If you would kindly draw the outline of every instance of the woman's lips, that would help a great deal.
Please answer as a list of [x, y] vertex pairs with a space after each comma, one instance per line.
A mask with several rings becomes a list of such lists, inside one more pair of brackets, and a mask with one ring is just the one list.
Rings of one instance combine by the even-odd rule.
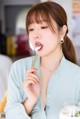
[[40, 42], [36, 42], [35, 45], [35, 51], [40, 51], [41, 50], [43, 46]]

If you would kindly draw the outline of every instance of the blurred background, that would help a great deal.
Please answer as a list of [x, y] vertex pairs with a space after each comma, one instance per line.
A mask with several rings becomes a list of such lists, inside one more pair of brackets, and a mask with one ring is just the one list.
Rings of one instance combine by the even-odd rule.
[[[27, 13], [30, 8], [37, 3], [43, 2], [49, 0], [0, 0], [0, 101], [1, 101], [4, 95], [5, 90], [7, 89], [7, 85], [9, 73], [11, 67], [14, 61], [18, 60], [19, 59], [24, 57], [28, 57], [33, 55], [35, 54], [33, 50], [32, 51], [30, 44], [29, 46], [28, 37], [26, 31], [25, 25], [25, 21]], [[68, 18], [69, 33], [68, 35], [72, 41], [75, 49], [78, 63], [79, 66], [80, 64], [80, 29], [80, 0], [52, 0], [62, 5], [65, 10], [66, 10]]]

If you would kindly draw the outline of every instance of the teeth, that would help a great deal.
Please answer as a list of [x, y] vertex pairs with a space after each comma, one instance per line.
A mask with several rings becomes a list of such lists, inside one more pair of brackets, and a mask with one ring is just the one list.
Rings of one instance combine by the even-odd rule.
[[42, 46], [37, 46], [35, 49], [35, 51], [38, 51], [41, 47]]

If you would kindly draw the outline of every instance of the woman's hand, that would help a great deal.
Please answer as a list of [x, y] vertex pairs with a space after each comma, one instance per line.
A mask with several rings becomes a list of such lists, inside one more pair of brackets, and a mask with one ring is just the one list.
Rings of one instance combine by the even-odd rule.
[[32, 105], [36, 103], [39, 97], [40, 93], [40, 81], [37, 75], [37, 70], [35, 68], [31, 68], [33, 69], [28, 70], [26, 75], [26, 79], [25, 79], [23, 84], [24, 90], [28, 97], [29, 102], [33, 103], [32, 104]]

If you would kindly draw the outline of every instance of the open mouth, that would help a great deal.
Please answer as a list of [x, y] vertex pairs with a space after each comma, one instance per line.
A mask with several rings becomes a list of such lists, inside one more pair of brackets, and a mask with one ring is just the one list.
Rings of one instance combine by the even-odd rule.
[[40, 51], [42, 49], [43, 45], [41, 43], [37, 42], [36, 44], [35, 42], [35, 51]]

